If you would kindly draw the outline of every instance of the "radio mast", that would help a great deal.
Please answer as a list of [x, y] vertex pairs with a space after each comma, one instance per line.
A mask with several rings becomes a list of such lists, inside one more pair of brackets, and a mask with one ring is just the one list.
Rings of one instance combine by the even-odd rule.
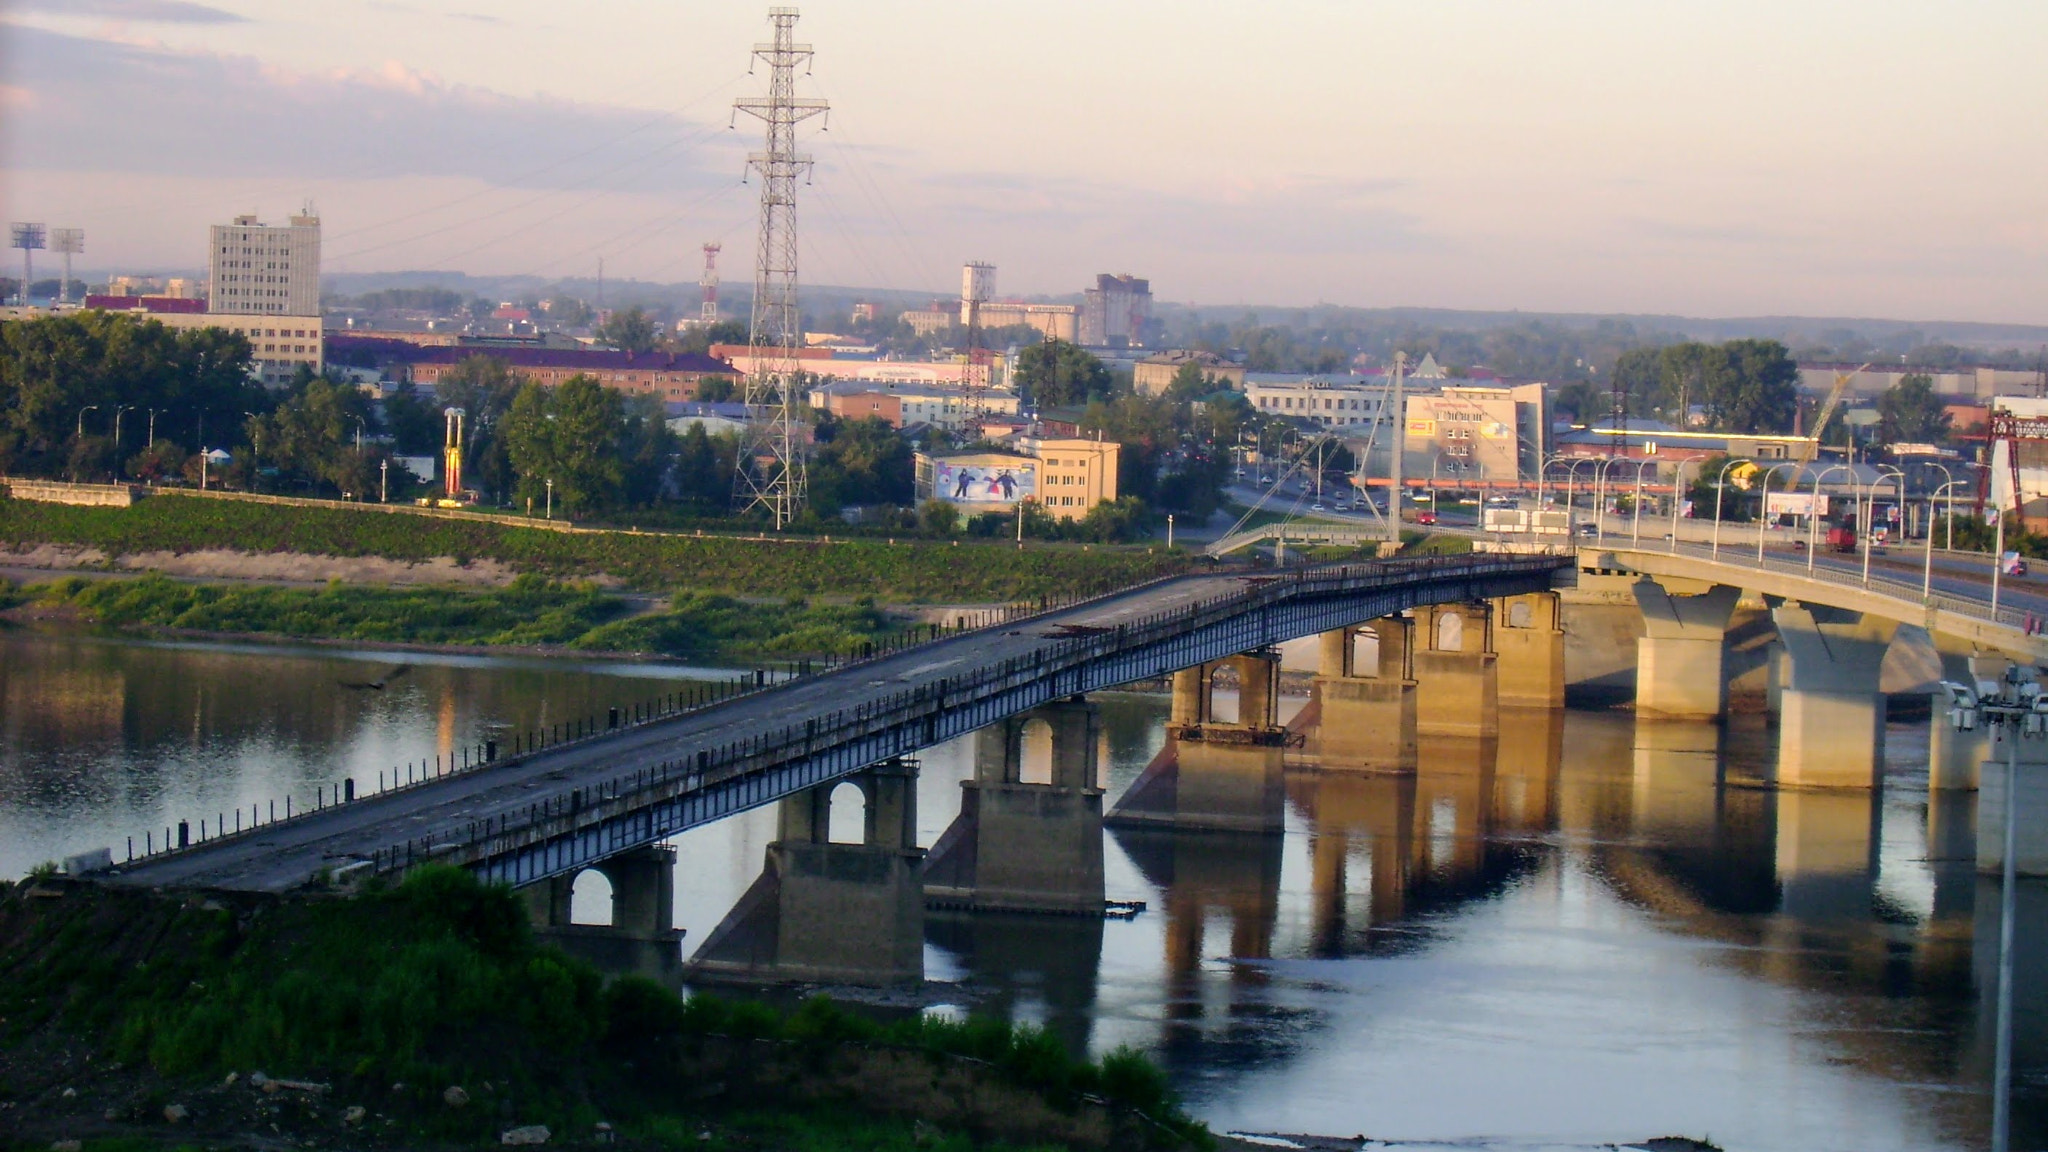
[[793, 519], [807, 497], [804, 443], [796, 412], [798, 350], [803, 341], [797, 297], [797, 251], [795, 193], [798, 177], [812, 171], [812, 157], [796, 150], [796, 128], [802, 121], [828, 112], [826, 100], [794, 96], [795, 69], [800, 64], [808, 68], [814, 50], [792, 38], [799, 11], [789, 6], [769, 9], [774, 40], [754, 45], [753, 57], [769, 66], [768, 94], [735, 100], [734, 111], [760, 118], [765, 128], [765, 151], [749, 154], [748, 167], [761, 177], [757, 257], [750, 329], [750, 362], [743, 396], [749, 408], [749, 443], [735, 473], [735, 495], [744, 501], [743, 511], [766, 506], [779, 530]]

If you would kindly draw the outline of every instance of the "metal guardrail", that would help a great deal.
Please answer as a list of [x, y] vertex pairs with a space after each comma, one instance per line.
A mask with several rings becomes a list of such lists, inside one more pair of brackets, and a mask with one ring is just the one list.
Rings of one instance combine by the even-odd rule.
[[1936, 591], [1923, 595], [1920, 585], [1874, 575], [1867, 580], [1863, 576], [1816, 564], [1810, 570], [1805, 563], [1766, 556], [1760, 564], [1749, 554], [1724, 548], [1715, 553], [1710, 547], [1659, 541], [1664, 547], [1605, 543], [1594, 550], [1683, 556], [1721, 566], [1772, 573], [1825, 584], [1876, 593], [1923, 609], [1932, 608], [2025, 632], [2031, 615], [2027, 610], [2002, 606], [1994, 612], [1988, 601]]
[[[1339, 594], [1354, 596], [1433, 584], [1551, 573], [1565, 562], [1565, 553], [1524, 556], [1474, 552], [1472, 556], [1348, 564], [1331, 568], [1300, 568], [1249, 578], [1247, 588], [1110, 627], [1090, 627], [1048, 639], [1038, 650], [963, 676], [952, 676], [766, 732], [759, 732], [540, 800], [522, 811], [433, 830], [380, 847], [351, 867], [386, 874], [430, 861], [474, 865], [551, 843], [602, 833], [624, 837], [610, 852], [653, 840], [653, 819], [643, 820], [645, 835], [635, 829], [635, 819], [661, 803], [761, 776], [775, 767], [827, 752], [850, 752], [908, 738], [933, 738], [948, 711], [982, 711], [1026, 687], [1069, 680], [1085, 667], [1283, 603]], [[1011, 625], [1063, 609], [1013, 609], [976, 631]], [[836, 776], [855, 771], [886, 754], [838, 769]], [[661, 713], [625, 730], [670, 719], [677, 713]]]

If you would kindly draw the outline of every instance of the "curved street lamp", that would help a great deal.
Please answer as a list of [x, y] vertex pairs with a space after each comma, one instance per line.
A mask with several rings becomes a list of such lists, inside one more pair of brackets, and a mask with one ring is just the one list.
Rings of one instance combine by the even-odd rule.
[[1596, 545], [1604, 542], [1604, 527], [1606, 516], [1605, 500], [1606, 484], [1605, 477], [1609, 468], [1617, 463], [1625, 464], [1630, 462], [1627, 457], [1610, 456], [1602, 460], [1596, 470], [1596, 487], [1594, 512], [1596, 520]]
[[1814, 487], [1808, 510], [1808, 530], [1807, 569], [1809, 576], [1814, 572], [1817, 547], [1818, 504], [1821, 480], [1834, 471], [1847, 471], [1854, 486], [1854, 471], [1848, 464], [1833, 464], [1813, 476]]
[[1641, 511], [1643, 474], [1646, 467], [1655, 468], [1658, 462], [1654, 460], [1644, 459], [1635, 462], [1635, 474], [1631, 513], [1631, 547], [1639, 546], [1640, 515]]
[[1737, 464], [1754, 463], [1745, 458], [1729, 459], [1720, 471], [1716, 481], [1715, 521], [1711, 537], [1710, 559], [1718, 556], [1718, 541], [1723, 509], [1723, 499], [1728, 471]]
[[1869, 583], [1870, 563], [1874, 534], [1871, 530], [1871, 523], [1874, 519], [1874, 491], [1879, 481], [1889, 476], [1893, 479], [1895, 497], [1903, 490], [1904, 472], [1895, 467], [1885, 466], [1879, 469], [1864, 490], [1864, 508], [1860, 514], [1859, 525], [1863, 530], [1864, 537], [1862, 583], [1866, 588]]
[[1700, 475], [1699, 460], [1695, 458], [1678, 462], [1674, 474], [1673, 486], [1670, 504], [1670, 518], [1669, 551], [1676, 554], [1678, 542], [1677, 538], [1684, 486], [1684, 473], [1688, 465], [1693, 467], [1696, 481]]
[[1781, 461], [1763, 470], [1764, 488], [1758, 520], [1757, 555], [1758, 566], [1762, 568], [1765, 558], [1765, 544], [1768, 519], [1767, 514], [1770, 476], [1780, 469], [1790, 467], [1795, 469], [1792, 482], [1795, 489], [1798, 479], [1798, 470], [1808, 466], [1795, 461]]
[[[1931, 569], [1933, 532], [1931, 521], [1924, 539], [1923, 603], [1931, 598]], [[1951, 480], [1938, 488], [1930, 495], [1930, 509], [1933, 505], [1933, 501], [1941, 496], [1942, 492], [1966, 481]], [[1952, 503], [1953, 496], [1951, 492], [1949, 499]], [[1949, 529], [1952, 535], [1952, 523]]]

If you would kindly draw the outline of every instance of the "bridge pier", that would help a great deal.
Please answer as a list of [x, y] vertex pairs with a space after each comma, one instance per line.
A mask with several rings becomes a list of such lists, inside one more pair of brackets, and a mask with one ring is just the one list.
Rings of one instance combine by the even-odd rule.
[[[655, 976], [672, 974], [680, 960], [679, 943], [685, 933], [673, 926], [675, 849], [654, 846], [632, 850], [603, 860], [581, 871], [548, 879], [520, 890], [536, 935], [609, 971], [630, 971]], [[610, 885], [612, 905], [609, 924], [576, 924], [572, 918], [572, 897], [576, 880], [584, 871], [600, 873]]]
[[1493, 601], [1492, 649], [1497, 655], [1498, 704], [1503, 707], [1563, 708], [1565, 691], [1564, 632], [1561, 625], [1561, 598], [1556, 592], [1534, 592]]
[[[1271, 650], [1237, 655], [1174, 672], [1170, 724], [1185, 741], [1276, 742], [1282, 732], [1277, 717], [1279, 690], [1280, 656]], [[1235, 717], [1227, 718], [1217, 706], [1215, 674], [1224, 668], [1232, 669], [1238, 682]]]
[[1317, 676], [1313, 682], [1308, 724], [1303, 727], [1306, 748], [1320, 769], [1415, 769], [1417, 745], [1417, 683], [1413, 671], [1413, 622], [1403, 617], [1387, 617], [1362, 625], [1322, 633]]
[[1636, 712], [1640, 718], [1690, 720], [1717, 719], [1725, 715], [1726, 695], [1724, 648], [1726, 632], [1741, 591], [1721, 584], [1699, 595], [1673, 595], [1659, 582], [1645, 578], [1632, 585], [1644, 621], [1645, 633], [1638, 641]]
[[[789, 796], [779, 803], [779, 838], [768, 846], [763, 874], [708, 937], [687, 967], [691, 978], [745, 983], [815, 982], [866, 985], [918, 984], [922, 980], [924, 913], [922, 874], [923, 851], [916, 847], [915, 763], [895, 758], [843, 779]], [[831, 835], [833, 805], [860, 802], [863, 822], [858, 842], [834, 842]]]
[[1498, 667], [1491, 639], [1491, 609], [1485, 602], [1429, 605], [1413, 610], [1420, 646], [1413, 656], [1416, 691], [1417, 731], [1420, 736], [1447, 736], [1488, 739], [1498, 736]]
[[975, 737], [975, 777], [962, 782], [961, 813], [936, 843], [924, 864], [924, 895], [930, 907], [1100, 915], [1104, 906], [1102, 791], [1098, 785], [1098, 751], [1102, 734], [1099, 709], [1079, 697], [1026, 712], [978, 731]]
[[1885, 700], [1879, 689], [1881, 669], [1889, 639], [1886, 623], [1854, 613], [1849, 621], [1822, 621], [1813, 610], [1788, 602], [1772, 610], [1785, 655], [1779, 730], [1777, 782], [1781, 787], [1872, 788], [1882, 761]]

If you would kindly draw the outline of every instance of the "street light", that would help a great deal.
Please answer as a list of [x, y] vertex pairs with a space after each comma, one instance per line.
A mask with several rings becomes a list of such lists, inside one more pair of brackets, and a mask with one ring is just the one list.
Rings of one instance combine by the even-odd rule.
[[1671, 530], [1670, 535], [1670, 551], [1675, 554], [1677, 547], [1677, 534], [1682, 504], [1681, 494], [1684, 490], [1684, 473], [1688, 464], [1693, 466], [1696, 480], [1700, 474], [1698, 458], [1681, 461], [1677, 464], [1674, 474], [1670, 513]]
[[1566, 498], [1567, 512], [1567, 534], [1570, 535], [1576, 527], [1575, 498], [1574, 494], [1576, 470], [1581, 464], [1598, 463], [1593, 457], [1574, 457], [1568, 465], [1567, 470]]
[[113, 427], [113, 439], [114, 453], [113, 472], [114, 478], [118, 480], [120, 475], [121, 427], [122, 416], [126, 411], [135, 409], [133, 405], [116, 405]]
[[2037, 677], [2016, 664], [2009, 665], [2002, 681], [1979, 681], [1974, 688], [1949, 681], [1941, 682], [1951, 701], [1948, 718], [1957, 731], [1970, 731], [1981, 720], [1994, 727], [1994, 741], [2004, 737], [2007, 746], [1999, 934], [1992, 1145], [1994, 1152], [2008, 1152], [2010, 1140], [2012, 996], [2016, 877], [2015, 873], [2018, 742], [2022, 736], [2040, 737], [2048, 728], [2048, 698], [2043, 698]]
[[1605, 477], [1608, 469], [1618, 463], [1630, 463], [1627, 457], [1616, 457], [1610, 456], [1602, 461], [1596, 470], [1596, 494], [1594, 511], [1596, 522], [1596, 545], [1604, 541], [1604, 526], [1606, 517], [1605, 502]]
[[[545, 479], [546, 493], [546, 519], [552, 520], [552, 499], [553, 479]], [[528, 513], [530, 516], [530, 504]]]
[[1859, 526], [1863, 531], [1864, 538], [1862, 583], [1867, 587], [1869, 583], [1870, 560], [1874, 535], [1870, 522], [1874, 520], [1874, 490], [1879, 480], [1888, 475], [1895, 477], [1894, 484], [1895, 496], [1903, 490], [1904, 473], [1898, 469], [1888, 466], [1879, 469], [1865, 489], [1864, 509], [1860, 515]]
[[1854, 483], [1854, 473], [1848, 464], [1834, 464], [1814, 475], [1813, 480], [1814, 487], [1812, 497], [1808, 506], [1808, 529], [1807, 568], [1809, 576], [1813, 573], [1815, 566], [1815, 554], [1817, 550], [1817, 525], [1820, 518], [1817, 513], [1821, 480], [1834, 471], [1840, 470], [1849, 472], [1853, 487]]
[[82, 429], [83, 415], [87, 412], [101, 407], [96, 404], [87, 404], [79, 410], [77, 421], [76, 438], [82, 441], [83, 435], [83, 427]]
[[1657, 461], [1652, 460], [1635, 461], [1636, 471], [1632, 499], [1631, 518], [1631, 547], [1639, 547], [1640, 516], [1642, 500], [1642, 486], [1644, 467], [1656, 467]]
[[1718, 541], [1723, 509], [1723, 498], [1725, 491], [1727, 473], [1734, 466], [1751, 462], [1745, 459], [1730, 459], [1725, 463], [1716, 479], [1716, 494], [1715, 521], [1711, 537], [1710, 558], [1718, 558]]
[[[1931, 520], [1924, 541], [1923, 602], [1931, 598], [1931, 567], [1933, 534]], [[1934, 491], [1930, 498], [1930, 509], [1933, 505], [1934, 500], [1940, 497], [1943, 491], [1965, 482], [1951, 480]], [[1951, 492], [1950, 499], [1952, 503], [1953, 496]]]
[[1768, 501], [1770, 477], [1779, 469], [1789, 467], [1794, 469], [1792, 485], [1795, 490], [1798, 480], [1799, 470], [1810, 466], [1794, 461], [1783, 461], [1763, 470], [1763, 488], [1758, 519], [1757, 554], [1758, 567], [1762, 567], [1765, 559], [1765, 543], [1768, 524]]

